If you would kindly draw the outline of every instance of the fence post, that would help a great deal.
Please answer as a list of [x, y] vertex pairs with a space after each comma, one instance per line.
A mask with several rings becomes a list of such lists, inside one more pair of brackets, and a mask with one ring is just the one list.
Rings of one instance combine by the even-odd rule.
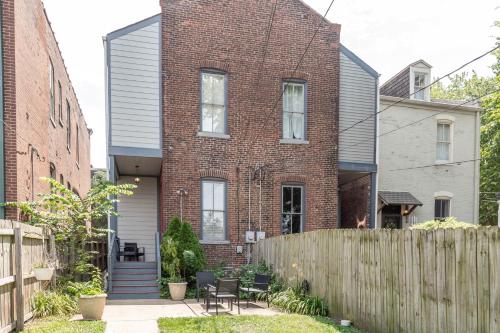
[[57, 262], [58, 263], [56, 255], [56, 250], [55, 237], [52, 233], [49, 237], [50, 249], [50, 255], [51, 259], [55, 261], [54, 263], [55, 265], [54, 269], [54, 273], [51, 280], [51, 284], [54, 289], [55, 289], [56, 285], [56, 278], [58, 266]]
[[21, 229], [18, 227], [14, 229], [15, 247], [15, 278], [16, 300], [16, 331], [22, 331], [24, 328], [24, 289], [23, 260], [22, 256], [23, 254], [23, 244], [22, 246], [23, 237]]

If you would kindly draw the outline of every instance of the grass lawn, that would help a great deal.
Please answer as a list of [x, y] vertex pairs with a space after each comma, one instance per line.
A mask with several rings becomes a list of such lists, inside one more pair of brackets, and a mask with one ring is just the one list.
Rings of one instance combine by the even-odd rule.
[[274, 316], [235, 316], [225, 315], [206, 317], [180, 318], [161, 318], [158, 320], [160, 332], [165, 333], [199, 333], [222, 333], [239, 332], [262, 333], [294, 332], [347, 333], [361, 333], [353, 328], [346, 328], [335, 325], [329, 320], [325, 318], [294, 315], [283, 314]]
[[23, 332], [28, 333], [103, 333], [105, 330], [105, 323], [101, 321], [70, 321], [66, 318], [58, 318], [51, 317], [47, 318], [36, 320], [26, 326]]

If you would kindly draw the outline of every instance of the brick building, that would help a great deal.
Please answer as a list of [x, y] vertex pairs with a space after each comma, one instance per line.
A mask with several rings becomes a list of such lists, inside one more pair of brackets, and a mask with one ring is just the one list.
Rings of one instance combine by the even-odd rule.
[[[342, 186], [359, 187], [359, 218], [376, 218], [370, 211], [376, 206], [369, 192], [376, 187], [375, 121], [362, 128], [357, 136], [343, 135], [340, 139], [346, 146], [356, 139], [369, 137], [361, 150], [339, 153], [339, 129], [376, 112], [377, 105], [378, 75], [350, 51], [340, 44], [340, 25], [324, 21], [300, 66], [295, 68], [323, 18], [300, 0], [264, 1], [249, 0], [215, 1], [162, 1], [160, 14], [108, 34], [105, 39], [107, 63], [107, 112], [109, 175], [111, 180], [120, 183], [139, 181], [135, 195], [118, 203], [119, 218], [110, 218], [110, 228], [116, 231], [121, 243], [134, 242], [145, 248], [147, 262], [157, 260], [155, 248], [159, 234], [164, 231], [172, 217], [179, 216], [190, 222], [204, 247], [209, 264], [239, 265], [250, 259], [253, 241], [260, 236], [268, 237], [340, 226], [339, 198]], [[351, 226], [357, 215], [344, 216]], [[366, 97], [357, 107], [352, 101]], [[351, 117], [342, 117], [342, 112], [349, 112]]]
[[[3, 122], [0, 131], [0, 160], [0, 201], [32, 200], [38, 193], [48, 191], [48, 185], [40, 181], [39, 177], [51, 177], [58, 180], [76, 193], [85, 194], [90, 186], [90, 138], [91, 132], [87, 127], [47, 15], [40, 0], [2, 0], [1, 5], [1, 44], [2, 59], [0, 71], [2, 80], [2, 100], [0, 112]], [[18, 219], [17, 213], [13, 208], [1, 212], [2, 218]]]

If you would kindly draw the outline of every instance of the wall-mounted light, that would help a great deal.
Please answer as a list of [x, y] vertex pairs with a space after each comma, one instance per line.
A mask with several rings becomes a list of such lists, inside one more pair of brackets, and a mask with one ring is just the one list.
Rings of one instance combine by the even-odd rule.
[[139, 184], [141, 182], [141, 178], [139, 176], [139, 171], [138, 173], [139, 167], [138, 165], [135, 166], [136, 170], [136, 177], [134, 179], [134, 183]]

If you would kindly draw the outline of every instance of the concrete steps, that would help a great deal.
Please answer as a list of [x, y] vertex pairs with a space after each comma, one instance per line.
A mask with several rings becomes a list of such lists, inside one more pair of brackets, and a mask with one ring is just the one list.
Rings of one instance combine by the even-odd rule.
[[157, 269], [156, 262], [119, 262], [115, 264], [112, 277], [112, 291], [108, 293], [109, 299], [160, 299], [160, 293], [157, 278]]

